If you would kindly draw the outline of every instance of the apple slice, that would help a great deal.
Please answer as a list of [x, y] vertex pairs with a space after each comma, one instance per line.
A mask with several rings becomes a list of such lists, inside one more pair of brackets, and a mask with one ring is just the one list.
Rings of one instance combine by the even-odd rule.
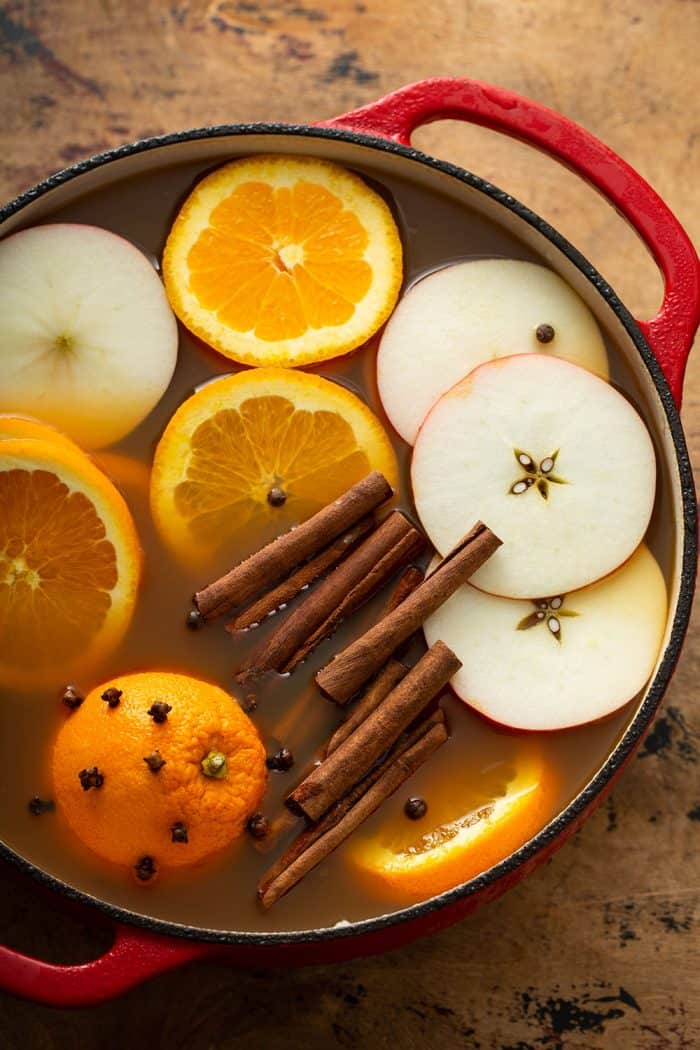
[[410, 445], [414, 443], [420, 424], [440, 396], [478, 365], [499, 357], [538, 351], [576, 363], [608, 379], [607, 356], [601, 333], [591, 312], [575, 292], [556, 273], [531, 262], [503, 259], [482, 259], [451, 265], [418, 281], [401, 300], [382, 335], [377, 362], [379, 393], [385, 410], [393, 426]]
[[152, 409], [170, 383], [177, 357], [177, 325], [158, 275], [142, 252], [124, 239], [104, 229], [86, 225], [54, 224], [35, 227], [7, 237], [0, 245], [0, 411], [29, 414], [55, 425], [84, 447], [95, 448], [112, 443], [131, 431]]
[[658, 563], [644, 544], [622, 567], [601, 581], [569, 594], [526, 601], [489, 595], [466, 583], [426, 623], [424, 629], [429, 646], [439, 639], [453, 649], [463, 665], [450, 684], [461, 699], [491, 720], [512, 728], [528, 730], [557, 730], [596, 720], [620, 708], [641, 690], [653, 672], [666, 626], [667, 602], [665, 583]]
[[415, 506], [428, 535], [440, 554], [446, 554], [477, 519], [486, 523], [504, 544], [471, 578], [480, 589], [509, 597], [530, 598], [576, 590], [613, 571], [631, 555], [643, 538], [653, 509], [655, 490], [655, 455], [645, 424], [628, 401], [611, 386], [588, 371], [559, 359], [532, 354], [502, 358], [479, 367], [441, 398], [424, 421], [415, 446], [411, 468]]

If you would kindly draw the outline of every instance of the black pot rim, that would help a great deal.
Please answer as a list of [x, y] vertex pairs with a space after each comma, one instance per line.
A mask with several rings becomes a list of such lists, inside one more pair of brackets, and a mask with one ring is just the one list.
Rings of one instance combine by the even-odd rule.
[[232, 946], [271, 947], [292, 944], [314, 944], [368, 935], [403, 924], [409, 925], [482, 891], [509, 876], [560, 837], [585, 812], [634, 751], [657, 710], [678, 659], [690, 617], [698, 559], [697, 510], [692, 471], [679, 413], [662, 370], [635, 320], [604, 278], [568, 240], [528, 207], [489, 182], [456, 165], [429, 156], [416, 149], [388, 140], [336, 128], [266, 123], [203, 127], [147, 138], [90, 157], [52, 175], [0, 208], [0, 225], [49, 192], [83, 174], [122, 158], [187, 141], [250, 135], [290, 136], [340, 140], [397, 156], [444, 173], [493, 199], [541, 234], [573, 264], [609, 305], [635, 346], [658, 393], [674, 444], [682, 492], [684, 540], [679, 573], [679, 595], [669, 640], [661, 664], [636, 715], [599, 771], [569, 805], [530, 841], [487, 872], [455, 888], [423, 902], [375, 918], [314, 930], [258, 933], [212, 930], [142, 915], [107, 902], [78, 889], [47, 873], [0, 841], [0, 855], [43, 885], [78, 903], [91, 906], [118, 923], [139, 927], [154, 934]]

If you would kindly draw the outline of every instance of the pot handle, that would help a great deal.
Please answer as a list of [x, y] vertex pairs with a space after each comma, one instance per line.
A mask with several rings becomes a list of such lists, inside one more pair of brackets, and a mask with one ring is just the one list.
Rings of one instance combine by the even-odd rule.
[[691, 242], [675, 216], [647, 182], [621, 158], [588, 131], [553, 110], [510, 91], [466, 78], [435, 78], [408, 85], [371, 104], [319, 124], [323, 127], [346, 129], [410, 145], [410, 136], [417, 127], [440, 119], [458, 119], [481, 125], [515, 137], [561, 161], [599, 191], [630, 223], [648, 247], [663, 275], [665, 290], [660, 312], [651, 320], [637, 322], [658, 361], [665, 376], [676, 404], [680, 407], [684, 371], [700, 318], [700, 263]]
[[112, 999], [150, 978], [195, 960], [214, 955], [219, 945], [164, 937], [132, 927], [117, 925], [113, 944], [101, 957], [80, 965], [55, 965], [0, 946], [0, 988], [18, 996], [47, 1005], [58, 1007], [82, 1007], [96, 1004]]

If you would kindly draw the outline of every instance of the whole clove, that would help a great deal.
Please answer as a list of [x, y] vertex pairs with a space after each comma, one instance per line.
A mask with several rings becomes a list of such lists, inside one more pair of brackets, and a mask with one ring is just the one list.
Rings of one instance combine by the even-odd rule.
[[36, 795], [29, 800], [28, 807], [30, 813], [36, 816], [39, 816], [45, 813], [55, 811], [55, 804], [53, 800], [45, 800]]
[[425, 816], [428, 808], [425, 800], [421, 797], [410, 797], [406, 802], [404, 806], [404, 812], [409, 819], [418, 820]]
[[92, 788], [102, 788], [105, 779], [104, 774], [100, 772], [96, 766], [82, 769], [78, 774], [81, 786], [84, 791], [88, 791]]
[[282, 747], [274, 754], [268, 757], [266, 762], [268, 769], [279, 772], [285, 772], [292, 768], [294, 764], [294, 757], [291, 751], [287, 747]]
[[172, 706], [162, 701], [154, 701], [146, 713], [152, 717], [154, 722], [160, 724], [165, 722], [169, 713], [172, 709]]
[[84, 695], [73, 685], [67, 685], [61, 697], [61, 702], [71, 711], [76, 710], [84, 701]]
[[549, 324], [540, 324], [536, 329], [536, 338], [540, 343], [547, 344], [553, 340], [555, 336], [555, 329]]
[[157, 872], [157, 868], [153, 859], [151, 856], [146, 855], [141, 858], [134, 867], [135, 874], [138, 879], [143, 882], [147, 882], [155, 876]]
[[115, 687], [108, 687], [101, 695], [101, 699], [107, 703], [110, 709], [114, 709], [119, 705], [123, 692]]
[[258, 812], [252, 815], [248, 820], [246, 824], [246, 828], [253, 838], [258, 839], [263, 839], [269, 834], [270, 826], [268, 819], [263, 814]]
[[157, 749], [143, 759], [152, 773], [157, 774], [166, 763]]
[[270, 505], [274, 507], [279, 507], [285, 505], [287, 498], [287, 493], [279, 486], [276, 485], [271, 487], [267, 495], [267, 500]]
[[203, 617], [198, 609], [193, 609], [188, 612], [186, 619], [186, 625], [190, 630], [195, 631], [203, 627], [205, 622]]
[[188, 832], [186, 826], [183, 822], [177, 822], [171, 826], [171, 841], [174, 843], [188, 843]]

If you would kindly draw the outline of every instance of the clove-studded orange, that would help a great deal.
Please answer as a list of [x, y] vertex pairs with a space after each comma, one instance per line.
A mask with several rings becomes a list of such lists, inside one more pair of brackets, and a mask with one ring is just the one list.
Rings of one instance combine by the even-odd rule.
[[258, 808], [266, 783], [265, 752], [255, 727], [233, 697], [215, 685], [180, 674], [161, 672], [145, 672], [113, 678], [92, 690], [79, 708], [67, 716], [56, 738], [53, 754], [53, 781], [58, 812], [83, 844], [106, 861], [132, 870], [142, 883], [171, 868], [194, 865], [228, 848], [243, 831], [247, 820]]

